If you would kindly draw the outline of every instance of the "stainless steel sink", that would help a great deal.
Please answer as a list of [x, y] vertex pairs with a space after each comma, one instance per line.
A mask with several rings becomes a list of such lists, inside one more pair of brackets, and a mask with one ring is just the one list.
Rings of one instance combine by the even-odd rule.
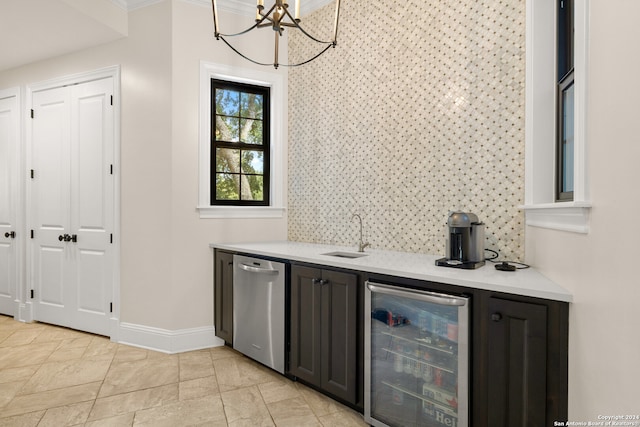
[[335, 251], [337, 252], [331, 252], [322, 254], [322, 255], [353, 259], [364, 257], [369, 255], [365, 253], [349, 252]]

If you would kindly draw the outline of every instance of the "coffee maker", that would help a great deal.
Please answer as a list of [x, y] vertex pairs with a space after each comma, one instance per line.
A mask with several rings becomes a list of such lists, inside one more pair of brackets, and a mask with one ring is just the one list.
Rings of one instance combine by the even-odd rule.
[[484, 225], [475, 214], [456, 211], [450, 213], [447, 222], [448, 228], [448, 232], [446, 248], [446, 257], [436, 260], [436, 265], [443, 266], [467, 269], [473, 269], [481, 267], [485, 264], [484, 257], [484, 244], [485, 240]]

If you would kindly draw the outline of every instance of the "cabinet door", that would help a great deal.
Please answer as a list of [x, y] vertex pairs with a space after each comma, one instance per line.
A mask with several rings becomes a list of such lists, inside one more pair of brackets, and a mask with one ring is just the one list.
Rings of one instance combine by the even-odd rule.
[[489, 298], [489, 307], [491, 319], [488, 329], [490, 356], [488, 363], [488, 394], [490, 398], [488, 425], [493, 427], [514, 426], [532, 427], [545, 425], [546, 404], [547, 308], [543, 305], [510, 301], [496, 298]]
[[322, 285], [319, 281], [323, 278], [321, 269], [293, 265], [291, 269], [290, 338], [290, 373], [295, 376], [314, 385], [321, 386], [321, 365]]
[[233, 338], [233, 254], [221, 251], [215, 251], [214, 284], [214, 312], [215, 332], [218, 337], [225, 340], [225, 342], [231, 345]]
[[356, 353], [357, 349], [357, 275], [333, 271], [325, 270], [322, 277], [322, 331], [321, 346], [322, 350], [321, 365], [321, 387], [328, 392], [349, 402], [356, 403], [357, 387], [356, 381], [357, 365]]

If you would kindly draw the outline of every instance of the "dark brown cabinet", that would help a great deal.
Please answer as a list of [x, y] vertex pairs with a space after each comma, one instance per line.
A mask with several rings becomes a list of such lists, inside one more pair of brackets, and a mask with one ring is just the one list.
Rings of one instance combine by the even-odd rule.
[[532, 427], [553, 425], [553, 421], [567, 419], [568, 347], [568, 304], [554, 301], [480, 292], [478, 296], [478, 316], [475, 327], [479, 339], [473, 353], [473, 362], [477, 369], [474, 380], [474, 425], [497, 427], [513, 426]]
[[489, 305], [490, 319], [488, 330], [489, 347], [491, 352], [488, 369], [490, 380], [488, 384], [489, 395], [496, 410], [489, 412], [489, 425], [494, 426], [545, 426], [546, 375], [541, 375], [547, 371], [546, 361], [547, 343], [546, 331], [547, 319], [546, 306], [535, 304], [517, 302], [490, 297]]
[[[465, 295], [471, 298], [470, 337], [470, 425], [477, 427], [497, 427], [516, 426], [531, 427], [553, 425], [554, 420], [567, 420], [568, 394], [568, 329], [569, 303], [406, 278], [394, 277], [309, 264], [291, 262], [287, 288], [287, 375], [300, 380], [360, 411], [364, 408], [364, 329], [364, 295], [364, 280], [370, 280], [418, 289]], [[232, 346], [233, 336], [233, 253], [216, 249], [214, 267], [214, 318], [216, 335]]]
[[232, 345], [233, 339], [233, 253], [217, 250], [216, 249], [214, 257], [214, 313], [215, 333], [217, 337], [224, 339], [227, 344]]
[[358, 391], [357, 376], [357, 357], [358, 305], [357, 301], [358, 289], [358, 275], [353, 273], [296, 265], [291, 266], [290, 308], [290, 353], [289, 374], [294, 376], [348, 403], [356, 404]]

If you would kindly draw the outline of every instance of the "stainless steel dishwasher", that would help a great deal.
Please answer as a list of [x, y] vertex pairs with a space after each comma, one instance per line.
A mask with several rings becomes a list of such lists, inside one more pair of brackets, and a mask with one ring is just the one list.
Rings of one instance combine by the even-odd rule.
[[283, 374], [285, 363], [285, 264], [277, 262], [238, 255], [234, 255], [233, 292], [233, 345], [234, 349], [259, 362]]

